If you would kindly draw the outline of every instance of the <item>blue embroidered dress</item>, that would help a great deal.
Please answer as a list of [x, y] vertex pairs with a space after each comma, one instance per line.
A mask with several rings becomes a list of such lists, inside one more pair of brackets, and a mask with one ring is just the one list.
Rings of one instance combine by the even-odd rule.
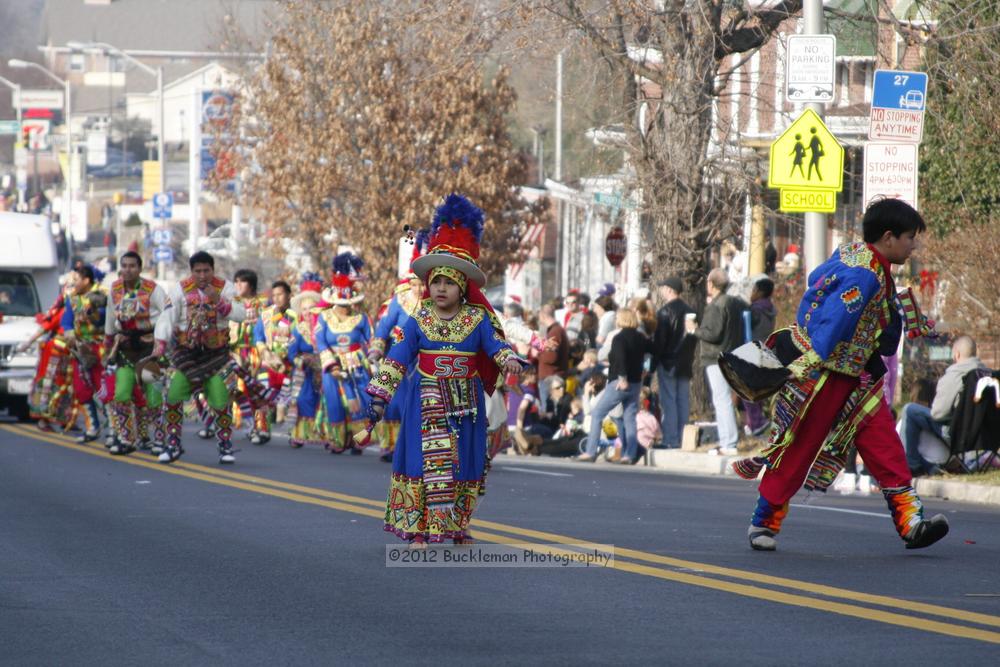
[[385, 517], [385, 529], [404, 539], [420, 536], [431, 542], [464, 537], [479, 495], [483, 490], [486, 461], [486, 407], [483, 383], [477, 369], [477, 355], [481, 350], [500, 367], [516, 355], [496, 331], [485, 309], [465, 303], [450, 321], [439, 318], [431, 300], [424, 300], [414, 315], [406, 321], [368, 388], [368, 392], [389, 402], [399, 389], [408, 368], [415, 363], [417, 367], [402, 405], [402, 426], [393, 461], [393, 469]]
[[328, 435], [331, 449], [336, 452], [342, 451], [348, 447], [351, 427], [356, 424], [360, 427], [365, 423], [370, 398], [364, 391], [371, 377], [366, 353], [372, 332], [368, 316], [362, 312], [340, 317], [333, 307], [321, 312], [315, 333], [317, 347], [323, 371], [322, 386], [327, 418]]
[[[420, 299], [408, 288], [395, 293], [387, 303], [385, 313], [378, 319], [371, 348], [380, 351], [384, 356], [390, 349], [406, 321], [410, 318], [420, 304]], [[387, 406], [382, 420], [378, 426], [378, 436], [384, 456], [388, 457], [395, 448], [402, 411], [403, 398], [407, 392], [408, 377], [413, 372], [411, 368], [393, 399]]]
[[302, 381], [296, 401], [297, 417], [290, 439], [292, 446], [300, 446], [306, 444], [327, 444], [325, 410], [322, 409], [322, 369], [319, 356], [315, 348], [315, 337], [321, 312], [320, 308], [310, 308], [298, 316], [287, 353], [288, 363], [295, 364], [297, 359], [302, 372]]

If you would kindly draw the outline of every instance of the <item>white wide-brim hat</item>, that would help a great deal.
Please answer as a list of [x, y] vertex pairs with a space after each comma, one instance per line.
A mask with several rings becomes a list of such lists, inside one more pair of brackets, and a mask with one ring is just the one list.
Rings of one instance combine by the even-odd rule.
[[332, 305], [339, 305], [344, 306], [351, 305], [355, 305], [363, 301], [365, 297], [363, 293], [359, 293], [350, 298], [344, 298], [337, 295], [337, 289], [330, 287], [326, 287], [322, 292], [321, 297], [323, 301]]
[[312, 298], [317, 303], [322, 300], [322, 295], [318, 292], [311, 290], [307, 290], [297, 294], [291, 298], [290, 303], [293, 310], [297, 312], [301, 311], [301, 306], [302, 302]]

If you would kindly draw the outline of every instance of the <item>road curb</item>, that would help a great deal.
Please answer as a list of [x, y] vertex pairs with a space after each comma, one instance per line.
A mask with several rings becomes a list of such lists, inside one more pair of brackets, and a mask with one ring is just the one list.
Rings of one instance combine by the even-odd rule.
[[[738, 460], [741, 456], [715, 456], [703, 453], [675, 450], [656, 449], [651, 451], [650, 465], [643, 465], [641, 461], [635, 467], [608, 463], [601, 460], [589, 464], [574, 462], [569, 457], [523, 456], [504, 453], [497, 457], [496, 462], [501, 465], [530, 465], [574, 469], [594, 469], [638, 473], [663, 473], [699, 476], [721, 476], [737, 478], [730, 465], [731, 461]], [[932, 478], [919, 478], [914, 480], [915, 489], [922, 498], [931, 498], [979, 504], [1000, 506], [1000, 486], [996, 486]]]

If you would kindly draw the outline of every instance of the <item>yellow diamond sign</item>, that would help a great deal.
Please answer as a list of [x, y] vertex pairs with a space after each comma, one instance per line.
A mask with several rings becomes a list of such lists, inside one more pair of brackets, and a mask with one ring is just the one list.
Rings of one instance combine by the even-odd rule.
[[[771, 144], [768, 187], [794, 191], [795, 197], [782, 197], [781, 210], [832, 212], [835, 207], [835, 193], [842, 189], [844, 152], [843, 148], [814, 111], [807, 109]], [[806, 195], [810, 192], [816, 192], [813, 198]]]

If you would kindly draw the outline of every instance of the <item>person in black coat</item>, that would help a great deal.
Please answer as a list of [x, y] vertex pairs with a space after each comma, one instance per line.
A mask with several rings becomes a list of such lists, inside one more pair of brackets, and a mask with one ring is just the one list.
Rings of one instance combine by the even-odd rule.
[[638, 330], [639, 319], [634, 310], [624, 308], [617, 311], [616, 320], [619, 330], [614, 336], [609, 357], [608, 384], [591, 414], [591, 424], [588, 436], [586, 452], [575, 460], [592, 462], [596, 459], [601, 428], [604, 419], [615, 406], [621, 404], [624, 410], [623, 431], [620, 435], [624, 448], [620, 463], [633, 464], [641, 457], [636, 424], [645, 355], [653, 352], [651, 341]]
[[658, 395], [661, 412], [661, 429], [663, 436], [663, 447], [676, 448], [680, 446], [683, 429], [689, 418], [690, 381], [697, 340], [685, 331], [685, 317], [694, 311], [679, 297], [683, 290], [683, 283], [679, 277], [673, 276], [659, 282], [659, 295], [663, 303], [657, 312], [657, 323], [653, 343], [658, 389]]

